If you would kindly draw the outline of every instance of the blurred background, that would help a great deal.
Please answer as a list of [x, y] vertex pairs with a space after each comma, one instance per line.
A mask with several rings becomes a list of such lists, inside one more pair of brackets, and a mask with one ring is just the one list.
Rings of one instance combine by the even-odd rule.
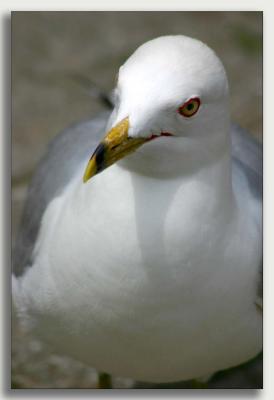
[[[12, 12], [12, 239], [14, 243], [19, 224], [28, 184], [39, 160], [44, 153], [50, 139], [67, 126], [82, 119], [88, 119], [104, 109], [104, 105], [90, 95], [85, 81], [86, 77], [108, 93], [113, 88], [118, 68], [139, 45], [148, 40], [165, 34], [182, 34], [200, 39], [214, 49], [223, 62], [227, 72], [230, 84], [232, 119], [246, 129], [259, 140], [262, 140], [262, 42], [263, 20], [262, 12], [154, 12]], [[97, 375], [95, 370], [68, 358], [54, 354], [35, 338], [25, 335], [14, 320], [13, 328], [12, 359], [12, 388], [95, 388], [97, 383]], [[237, 385], [242, 380], [247, 387], [258, 387], [261, 383], [261, 366], [257, 363], [250, 363], [245, 367], [231, 371], [230, 376], [220, 373], [209, 386], [215, 388]], [[135, 384], [131, 380], [116, 378], [113, 385], [117, 388], [131, 387]], [[138, 387], [157, 387], [139, 383]], [[184, 387], [182, 383], [173, 387]]]

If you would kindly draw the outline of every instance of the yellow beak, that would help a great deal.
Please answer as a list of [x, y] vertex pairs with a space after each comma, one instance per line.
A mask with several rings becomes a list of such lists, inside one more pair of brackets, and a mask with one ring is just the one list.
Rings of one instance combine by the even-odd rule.
[[83, 177], [83, 181], [86, 182], [92, 177], [105, 169], [122, 158], [133, 152], [144, 143], [149, 139], [145, 138], [132, 138], [128, 137], [129, 123], [129, 119], [125, 118], [109, 131], [101, 143], [97, 147], [90, 159], [88, 163]]

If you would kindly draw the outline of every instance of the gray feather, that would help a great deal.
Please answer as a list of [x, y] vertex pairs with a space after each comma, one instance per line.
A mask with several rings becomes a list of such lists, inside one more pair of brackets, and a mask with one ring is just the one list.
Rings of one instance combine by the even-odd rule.
[[30, 185], [24, 210], [20, 228], [13, 255], [13, 273], [17, 276], [22, 275], [25, 268], [31, 264], [31, 257], [33, 249], [39, 229], [42, 216], [49, 202], [61, 193], [65, 186], [67, 185], [82, 161], [89, 158], [105, 132], [105, 127], [109, 116], [109, 112], [104, 112], [94, 119], [76, 124], [66, 129], [57, 136], [49, 145], [48, 150], [39, 165]]
[[252, 194], [258, 199], [262, 199], [263, 163], [263, 153], [262, 144], [252, 137], [248, 132], [237, 125], [233, 123], [231, 127], [232, 149], [232, 155], [233, 163], [238, 165], [243, 171], [247, 177]]
[[[232, 148], [232, 155], [233, 163], [237, 165], [244, 173], [247, 178], [251, 192], [258, 201], [262, 204], [263, 190], [263, 151], [262, 144], [257, 141], [246, 131], [234, 123], [231, 128]], [[258, 270], [258, 276], [257, 297], [255, 304], [262, 310], [263, 284], [263, 264], [262, 260]]]

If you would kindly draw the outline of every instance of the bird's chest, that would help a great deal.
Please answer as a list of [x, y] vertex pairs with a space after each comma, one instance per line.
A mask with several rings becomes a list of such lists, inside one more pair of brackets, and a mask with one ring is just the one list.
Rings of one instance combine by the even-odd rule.
[[[158, 352], [164, 342], [169, 354], [177, 354], [176, 341], [183, 340], [188, 343], [190, 360], [196, 351], [191, 346], [193, 336], [201, 331], [200, 343], [205, 330], [210, 331], [211, 322], [217, 323], [216, 333], [228, 323], [233, 322], [236, 314], [241, 318], [249, 307], [249, 297], [254, 287], [245, 287], [246, 297], [241, 296], [246, 273], [239, 269], [240, 257], [235, 264], [229, 253], [235, 258], [235, 251], [225, 251], [225, 244], [229, 249], [229, 242], [222, 238], [221, 221], [214, 217], [214, 201], [205, 189], [202, 195], [194, 183], [182, 185], [175, 181], [163, 186], [156, 182], [151, 182], [147, 185], [138, 177], [126, 173], [114, 180], [98, 181], [88, 196], [80, 189], [73, 201], [65, 203], [64, 198], [57, 199], [47, 209], [36, 250], [35, 266], [26, 275], [24, 283], [24, 293], [28, 293], [28, 306], [40, 331], [47, 332], [48, 340], [53, 342], [60, 338], [59, 345], [63, 344], [64, 336], [68, 342], [68, 348], [75, 347], [80, 348], [83, 342], [83, 356], [89, 346], [93, 358], [99, 344], [104, 347], [109, 345], [110, 336], [121, 353], [126, 342], [135, 343], [136, 356], [141, 351], [145, 354], [152, 349]], [[211, 342], [215, 345], [220, 338], [213, 333]], [[33, 291], [34, 285], [39, 290]]]
[[[91, 186], [88, 195], [82, 187], [73, 201], [66, 206], [62, 206], [62, 212], [53, 234], [50, 238], [51, 243], [49, 256], [54, 268], [59, 269], [59, 265], [65, 265], [70, 277], [75, 281], [83, 279], [91, 280], [90, 284], [111, 292], [118, 292], [123, 286], [123, 292], [131, 293], [132, 289], [146, 291], [151, 284], [157, 282], [159, 287], [171, 288], [175, 285], [189, 284], [199, 272], [203, 275], [209, 273], [205, 266], [212, 266], [211, 248], [217, 243], [221, 245], [218, 230], [218, 220], [212, 220], [214, 215], [211, 194], [205, 190], [201, 194], [200, 185], [194, 182], [181, 184], [180, 180], [151, 180], [127, 173], [118, 174], [110, 169]], [[66, 249], [65, 253], [59, 249]]]

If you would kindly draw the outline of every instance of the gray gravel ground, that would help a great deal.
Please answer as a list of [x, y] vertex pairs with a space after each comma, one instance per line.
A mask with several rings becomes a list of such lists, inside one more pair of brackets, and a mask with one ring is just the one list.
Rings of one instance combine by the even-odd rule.
[[[93, 99], [79, 82], [79, 76], [88, 78], [107, 91], [112, 90], [117, 69], [139, 45], [152, 38], [167, 34], [183, 34], [200, 39], [214, 49], [222, 60], [228, 73], [231, 90], [231, 117], [260, 140], [262, 136], [262, 13], [258, 12], [14, 12], [12, 16], [12, 236], [13, 242], [16, 235], [29, 180], [50, 139], [61, 130], [74, 122], [91, 117], [104, 108], [97, 100]], [[96, 388], [96, 371], [68, 358], [52, 354], [36, 339], [25, 335], [14, 320], [12, 354], [12, 380], [14, 388]], [[132, 381], [115, 379], [115, 387], [131, 387]], [[258, 376], [258, 366], [249, 371], [250, 382], [256, 383]], [[215, 386], [222, 385], [222, 378]]]

